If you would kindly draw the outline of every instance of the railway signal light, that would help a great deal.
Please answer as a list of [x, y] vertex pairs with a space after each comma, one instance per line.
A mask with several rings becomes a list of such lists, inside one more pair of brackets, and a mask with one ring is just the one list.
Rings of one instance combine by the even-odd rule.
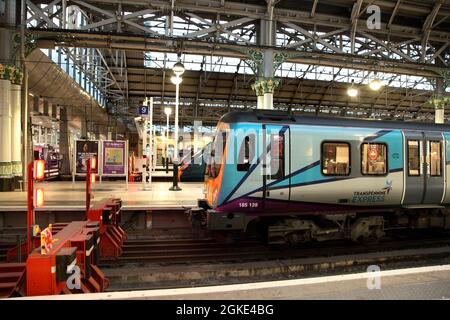
[[35, 202], [35, 207], [38, 208], [43, 207], [44, 205], [44, 189], [42, 188], [37, 188], [36, 187], [34, 196]]
[[95, 156], [91, 158], [91, 169], [94, 169], [92, 170], [96, 169], [97, 162], [97, 158]]
[[35, 160], [34, 162], [33, 175], [33, 179], [38, 180], [43, 180], [45, 176], [45, 161], [43, 160]]
[[96, 175], [93, 173], [91, 173], [91, 182], [93, 185], [96, 181]]

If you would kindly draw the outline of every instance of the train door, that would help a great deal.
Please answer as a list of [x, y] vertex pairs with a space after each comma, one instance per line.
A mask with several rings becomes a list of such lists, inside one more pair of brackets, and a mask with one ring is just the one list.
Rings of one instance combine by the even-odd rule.
[[441, 133], [430, 132], [426, 132], [424, 137], [425, 161], [424, 171], [425, 171], [425, 190], [422, 204], [441, 204], [444, 194], [445, 186], [444, 157], [444, 141]]
[[422, 132], [407, 131], [404, 132], [405, 140], [404, 144], [405, 164], [405, 192], [403, 200], [403, 205], [417, 205], [422, 203], [425, 188], [424, 167], [424, 136]]
[[287, 205], [282, 201], [288, 201], [290, 197], [290, 133], [289, 126], [273, 125], [263, 125], [264, 135], [264, 143], [267, 153], [263, 165], [263, 191], [264, 205], [267, 209], [281, 205]]
[[443, 198], [445, 189], [444, 154], [444, 142], [441, 133], [405, 131], [405, 138], [405, 193], [403, 201], [403, 205], [436, 204], [440, 204]]

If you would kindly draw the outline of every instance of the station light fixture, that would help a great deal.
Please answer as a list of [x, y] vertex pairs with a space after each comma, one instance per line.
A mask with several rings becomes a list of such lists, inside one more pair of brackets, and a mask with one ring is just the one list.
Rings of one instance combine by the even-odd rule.
[[45, 161], [43, 160], [35, 160], [33, 164], [33, 177], [34, 179], [39, 181], [44, 179], [45, 175]]
[[172, 69], [174, 75], [171, 78], [171, 82], [175, 85], [180, 85], [182, 81], [182, 75], [184, 74], [185, 70], [185, 68], [183, 64], [179, 61], [176, 63], [175, 63]]
[[165, 114], [168, 116], [170, 116], [172, 112], [172, 109], [168, 107], [167, 106], [164, 110]]
[[375, 77], [369, 84], [369, 88], [374, 91], [376, 91], [380, 90], [383, 85], [382, 81], [378, 78], [376, 71], [375, 73]]
[[175, 63], [172, 69], [173, 73], [178, 77], [181, 77], [184, 72], [185, 72], [185, 68], [183, 64], [179, 61], [176, 63]]
[[358, 96], [359, 91], [358, 90], [355, 86], [354, 84], [354, 80], [353, 79], [351, 85], [347, 90], [347, 95], [351, 97], [355, 97]]
[[182, 80], [182, 77], [178, 76], [173, 76], [171, 77], [171, 81], [174, 85], [178, 85], [181, 84]]
[[[176, 87], [175, 99], [174, 126], [174, 146], [173, 169], [173, 186], [168, 190], [175, 191], [179, 191], [182, 189], [178, 185], [178, 167], [179, 163], [178, 162], [179, 152], [178, 148], [179, 140], [178, 133], [179, 127], [178, 129], [179, 97], [179, 88], [182, 81], [182, 76], [185, 71], [185, 67], [180, 60], [180, 53], [178, 56], [178, 62], [174, 65], [172, 69], [174, 76], [170, 77], [172, 82]], [[168, 168], [166, 165], [166, 173]]]

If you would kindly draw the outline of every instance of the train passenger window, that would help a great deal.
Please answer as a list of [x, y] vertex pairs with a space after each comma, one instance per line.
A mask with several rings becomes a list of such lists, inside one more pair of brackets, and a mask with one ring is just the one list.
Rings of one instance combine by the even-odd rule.
[[420, 153], [421, 155], [420, 149], [420, 145], [419, 141], [415, 140], [408, 140], [408, 175], [411, 176], [420, 176]]
[[350, 175], [350, 146], [348, 143], [334, 142], [323, 142], [322, 145], [322, 157], [321, 162], [322, 174], [327, 175]]
[[387, 172], [387, 147], [385, 144], [377, 143], [363, 143], [361, 148], [362, 152], [362, 161], [361, 170], [363, 175], [385, 175]]
[[270, 134], [270, 151], [269, 168], [270, 171], [267, 176], [271, 179], [275, 179], [279, 180], [284, 178], [285, 167], [284, 162], [285, 154], [284, 137], [284, 133], [280, 133], [276, 134]]
[[248, 171], [250, 167], [250, 165], [253, 160], [255, 153], [255, 136], [254, 134], [250, 134], [244, 138], [239, 151], [237, 167], [237, 171]]
[[429, 141], [429, 149], [430, 151], [429, 156], [430, 176], [441, 176], [441, 143], [438, 141]]

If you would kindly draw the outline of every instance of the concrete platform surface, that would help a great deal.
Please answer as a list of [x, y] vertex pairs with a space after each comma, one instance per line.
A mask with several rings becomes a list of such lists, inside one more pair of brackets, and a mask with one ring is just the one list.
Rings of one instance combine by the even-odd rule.
[[282, 299], [332, 299], [336, 300], [349, 299], [375, 300], [384, 299], [421, 299], [450, 299], [450, 265], [434, 266], [370, 272], [333, 276], [253, 283], [232, 285], [171, 289], [132, 291], [77, 295], [66, 295], [18, 298], [25, 299], [76, 300], [81, 299], [92, 300], [98, 299], [103, 300], [126, 299], [155, 299], [198, 300], [207, 299], [211, 300]]
[[[93, 202], [94, 203], [108, 197], [117, 197], [123, 199], [123, 208], [126, 210], [143, 208], [168, 207], [191, 207], [196, 205], [197, 199], [203, 197], [203, 183], [180, 183], [181, 191], [169, 191], [169, 187], [173, 184], [170, 182], [153, 182], [149, 190], [144, 191], [143, 186], [141, 182], [129, 182], [128, 190], [125, 181], [105, 181], [95, 183], [92, 188]], [[37, 183], [36, 186], [44, 189], [44, 207], [36, 210], [75, 210], [84, 208], [85, 204], [85, 182], [79, 181], [73, 183], [69, 181], [60, 182], [56, 181], [49, 181], [47, 182]], [[26, 210], [27, 198], [26, 192], [14, 191], [16, 192], [4, 192], [0, 193], [0, 211], [22, 211]]]

